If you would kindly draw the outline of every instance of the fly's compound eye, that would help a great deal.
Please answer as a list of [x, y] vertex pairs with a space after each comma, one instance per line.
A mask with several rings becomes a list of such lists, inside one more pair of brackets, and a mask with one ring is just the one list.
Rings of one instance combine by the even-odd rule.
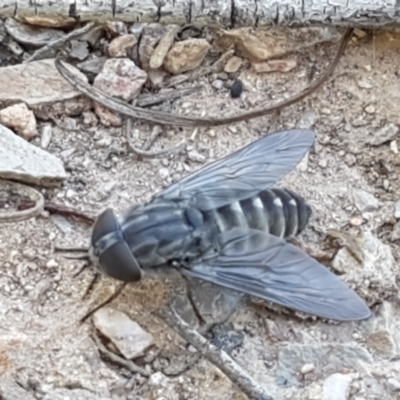
[[119, 231], [120, 227], [117, 219], [112, 209], [108, 209], [101, 213], [98, 217], [95, 223], [92, 231], [92, 235], [91, 239], [92, 245], [96, 245], [103, 238], [112, 232]]
[[98, 217], [94, 225], [91, 239], [93, 251], [98, 258], [98, 262], [102, 270], [109, 276], [122, 281], [129, 282], [139, 281], [142, 277], [142, 271], [139, 264], [122, 236], [119, 223], [112, 209], [107, 209]]
[[139, 264], [133, 255], [129, 247], [124, 240], [119, 240], [105, 249], [99, 257], [99, 264], [106, 274], [116, 279], [126, 282], [135, 282], [141, 280], [142, 276], [142, 271]]

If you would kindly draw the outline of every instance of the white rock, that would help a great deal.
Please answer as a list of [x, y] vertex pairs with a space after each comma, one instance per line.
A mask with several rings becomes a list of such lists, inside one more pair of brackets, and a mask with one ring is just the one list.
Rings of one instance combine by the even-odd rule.
[[131, 359], [142, 356], [149, 347], [153, 345], [153, 339], [152, 335], [145, 331], [135, 322], [130, 319], [126, 314], [110, 308], [104, 308], [99, 310], [94, 314], [93, 319], [94, 324], [99, 331], [105, 336], [110, 339], [126, 359]]
[[41, 132], [41, 147], [45, 149], [46, 148], [47, 148], [51, 141], [52, 137], [52, 127], [50, 124], [46, 124], [42, 127]]
[[160, 177], [163, 179], [164, 179], [168, 178], [170, 174], [168, 168], [160, 168], [159, 173]]
[[323, 386], [323, 400], [346, 400], [349, 398], [350, 388], [351, 383], [354, 378], [354, 374], [346, 374], [348, 375], [338, 373], [334, 373], [325, 379]]
[[62, 161], [55, 156], [27, 142], [27, 141], [16, 135], [6, 127], [0, 125], [0, 178], [11, 179], [46, 186], [53, 186], [58, 184], [67, 177]]

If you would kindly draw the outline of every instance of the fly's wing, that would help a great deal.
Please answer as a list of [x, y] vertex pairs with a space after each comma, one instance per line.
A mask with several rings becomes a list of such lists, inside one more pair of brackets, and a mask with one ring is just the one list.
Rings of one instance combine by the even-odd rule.
[[243, 292], [300, 311], [325, 318], [342, 321], [360, 320], [368, 318], [371, 314], [370, 310], [361, 298], [342, 281], [325, 267], [296, 247], [275, 236], [259, 231], [248, 229], [235, 228], [219, 235], [213, 254], [209, 253], [200, 261], [192, 264], [182, 272], [190, 276], [196, 277], [216, 284]]
[[288, 173], [298, 164], [314, 142], [315, 135], [312, 131], [299, 129], [297, 130], [283, 131], [260, 139], [222, 159], [215, 162], [177, 182], [155, 197], [158, 199], [166, 199], [176, 201], [189, 201], [189, 205], [203, 211], [212, 210], [242, 199], [250, 197], [271, 186]]

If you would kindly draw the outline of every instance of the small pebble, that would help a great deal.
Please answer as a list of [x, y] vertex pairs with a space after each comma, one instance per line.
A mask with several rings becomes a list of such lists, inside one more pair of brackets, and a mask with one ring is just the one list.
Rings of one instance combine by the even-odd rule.
[[396, 219], [400, 219], [400, 201], [399, 201], [395, 203], [395, 207], [394, 216]]
[[318, 164], [321, 168], [326, 168], [328, 165], [328, 161], [325, 159], [321, 159]]
[[46, 267], [49, 268], [54, 268], [58, 266], [59, 264], [56, 260], [52, 259], [51, 259], [47, 262]]
[[397, 142], [398, 141], [394, 140], [390, 142], [390, 148], [393, 153], [397, 154], [399, 153], [398, 144], [397, 146]]
[[387, 382], [388, 385], [392, 391], [400, 391], [400, 381], [397, 380], [393, 378], [389, 378]]
[[370, 105], [366, 107], [365, 110], [368, 114], [374, 114], [375, 112], [375, 107], [372, 105]]
[[305, 375], [311, 372], [315, 369], [314, 365], [312, 363], [308, 363], [302, 366], [304, 367], [301, 368], [301, 372], [304, 376]]
[[224, 87], [224, 82], [222, 80], [218, 79], [217, 79], [213, 81], [212, 85], [215, 89], [220, 90]]
[[162, 179], [166, 179], [169, 175], [169, 171], [168, 168], [160, 168], [159, 173], [159, 174]]
[[230, 89], [230, 93], [232, 98], [238, 98], [241, 96], [243, 89], [243, 85], [242, 81], [238, 79], [233, 84]]
[[389, 180], [388, 179], [384, 179], [383, 182], [383, 186], [385, 190], [388, 190], [390, 186]]
[[363, 222], [363, 218], [361, 216], [357, 216], [352, 218], [351, 217], [350, 224], [350, 225], [356, 227], [362, 225]]

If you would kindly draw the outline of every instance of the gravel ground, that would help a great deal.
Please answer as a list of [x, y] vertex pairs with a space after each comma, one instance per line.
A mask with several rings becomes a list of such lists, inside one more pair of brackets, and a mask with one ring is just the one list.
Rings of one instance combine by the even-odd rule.
[[[242, 335], [244, 341], [231, 355], [259, 382], [278, 385], [277, 398], [293, 399], [400, 399], [400, 319], [397, 284], [399, 251], [393, 206], [400, 198], [400, 164], [396, 141], [399, 137], [372, 147], [370, 141], [388, 124], [399, 124], [400, 76], [398, 70], [400, 55], [399, 38], [382, 33], [373, 40], [350, 44], [331, 79], [310, 98], [274, 116], [214, 129], [192, 129], [164, 128], [161, 137], [153, 146], [154, 150], [176, 145], [183, 139], [187, 139], [186, 153], [157, 159], [140, 159], [129, 150], [124, 129], [84, 126], [82, 118], [66, 118], [59, 123], [67, 129], [54, 126], [48, 151], [62, 158], [70, 177], [61, 188], [43, 191], [47, 199], [76, 207], [94, 216], [108, 206], [120, 213], [133, 205], [148, 200], [153, 194], [206, 163], [226, 155], [266, 133], [297, 127], [313, 128], [318, 136], [308, 160], [281, 182], [304, 196], [312, 207], [314, 216], [301, 238], [313, 252], [322, 252], [326, 246], [325, 233], [329, 228], [363, 235], [361, 247], [365, 257], [364, 264], [357, 263], [349, 254], [340, 253], [345, 265], [343, 276], [373, 308], [374, 315], [368, 322], [335, 324], [301, 316], [258, 301], [250, 301], [237, 308], [228, 322], [229, 329]], [[87, 399], [244, 399], [243, 395], [217, 368], [196, 356], [195, 352], [155, 315], [182, 282], [178, 275], [166, 273], [128, 287], [110, 306], [127, 314], [154, 336], [156, 346], [137, 362], [150, 370], [150, 380], [102, 360], [90, 335], [94, 327], [91, 322], [80, 324], [79, 318], [114, 290], [115, 282], [105, 277], [87, 298], [81, 299], [94, 273], [88, 270], [77, 278], [72, 277], [82, 265], [82, 261], [68, 260], [53, 252], [54, 245], [88, 245], [90, 230], [82, 223], [43, 215], [39, 218], [2, 225], [0, 232], [0, 259], [4, 261], [0, 277], [0, 380], [2, 398]], [[240, 99], [231, 99], [228, 89], [216, 90], [215, 76], [199, 79], [202, 91], [158, 108], [164, 111], [218, 116], [241, 111], [284, 98], [308, 85], [311, 68], [320, 74], [334, 54], [336, 46], [322, 45], [306, 53], [291, 56], [299, 62], [293, 71], [285, 73], [257, 74], [247, 69], [240, 76], [245, 86]], [[378, 199], [378, 205], [371, 205], [362, 215], [355, 205], [354, 194], [357, 190], [368, 192]], [[149, 124], [134, 122], [132, 135], [138, 146], [143, 145], [153, 129]], [[31, 142], [40, 146], [40, 136]]]

